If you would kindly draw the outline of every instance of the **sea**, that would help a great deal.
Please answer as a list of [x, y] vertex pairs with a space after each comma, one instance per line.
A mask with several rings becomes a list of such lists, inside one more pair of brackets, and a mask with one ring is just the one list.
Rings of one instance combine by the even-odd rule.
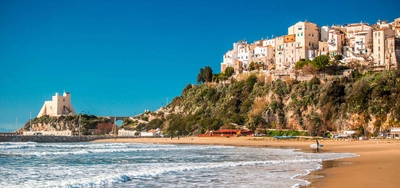
[[302, 152], [296, 149], [284, 149], [264, 147], [246, 147], [207, 145], [162, 144], [120, 143], [94, 143], [90, 142], [70, 143], [4, 142], [0, 143], [0, 187], [5, 188], [36, 187], [69, 187], [73, 188], [88, 187], [199, 187], [292, 187], [308, 186], [310, 182], [301, 178], [311, 172], [322, 168], [322, 161], [358, 156], [351, 153], [314, 153]]

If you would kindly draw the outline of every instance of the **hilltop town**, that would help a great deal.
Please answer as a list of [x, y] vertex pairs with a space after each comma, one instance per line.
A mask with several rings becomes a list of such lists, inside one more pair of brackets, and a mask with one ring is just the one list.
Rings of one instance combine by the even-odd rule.
[[243, 40], [233, 43], [233, 48], [223, 55], [223, 61], [221, 64], [221, 72], [225, 71], [228, 66], [234, 68], [235, 74], [250, 72], [256, 69], [267, 74], [282, 76], [294, 76], [295, 67], [297, 62], [301, 61], [312, 60], [318, 56], [324, 55], [328, 56], [332, 60], [336, 59], [343, 65], [364, 66], [370, 70], [377, 71], [397, 69], [400, 59], [395, 51], [400, 49], [400, 17], [391, 22], [384, 20], [378, 20], [375, 24], [371, 25], [362, 22], [343, 25], [324, 26], [320, 27], [315, 23], [307, 21], [300, 21], [288, 28], [288, 34], [270, 39], [264, 39], [258, 40], [253, 43], [249, 43]]

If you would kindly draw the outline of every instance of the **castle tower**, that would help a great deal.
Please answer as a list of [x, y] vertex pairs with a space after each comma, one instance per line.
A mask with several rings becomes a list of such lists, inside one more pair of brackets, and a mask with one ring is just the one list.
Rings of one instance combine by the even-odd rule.
[[45, 102], [40, 111], [37, 117], [40, 117], [44, 115], [54, 116], [69, 115], [74, 115], [76, 114], [72, 106], [70, 98], [70, 93], [68, 92], [64, 92], [62, 96], [59, 95], [59, 93], [55, 93], [55, 96], [52, 96], [52, 100], [50, 101], [45, 101]]

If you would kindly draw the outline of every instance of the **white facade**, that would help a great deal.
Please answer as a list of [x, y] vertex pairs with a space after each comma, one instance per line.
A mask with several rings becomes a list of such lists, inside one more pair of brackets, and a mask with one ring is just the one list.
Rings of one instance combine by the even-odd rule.
[[296, 38], [295, 40], [296, 44], [296, 57], [293, 62], [295, 62], [299, 61], [301, 59], [308, 58], [307, 52], [308, 54], [309, 50], [318, 50], [318, 47], [320, 35], [320, 29], [316, 24], [306, 21], [304, 22], [298, 22], [294, 25], [288, 28], [288, 35], [290, 35], [294, 34]]
[[387, 66], [388, 62], [386, 62], [385, 54], [386, 48], [385, 50], [386, 44], [385, 46], [386, 39], [394, 36], [395, 34], [393, 30], [391, 29], [378, 29], [380, 30], [375, 30], [373, 33], [373, 56], [374, 66]]
[[244, 68], [247, 68], [250, 62], [250, 61], [252, 54], [250, 49], [250, 45], [249, 45], [246, 43], [241, 43], [237, 45], [237, 49], [238, 55], [237, 59], [243, 63]]
[[344, 35], [340, 30], [336, 29], [331, 29], [329, 30], [328, 41], [329, 55], [333, 56], [338, 54], [342, 54], [342, 50], [343, 46], [342, 46], [344, 42]]
[[320, 41], [325, 42], [327, 42], [329, 38], [329, 32], [330, 28], [328, 26], [325, 26], [321, 27], [321, 37]]
[[152, 137], [159, 136], [158, 133], [154, 132], [140, 132], [140, 136], [143, 137]]
[[263, 41], [263, 46], [268, 46], [275, 47], [275, 39], [268, 39]]
[[69, 92], [65, 92], [64, 91], [63, 96], [61, 96], [57, 93], [52, 97], [52, 101], [45, 101], [45, 102], [40, 111], [37, 117], [40, 117], [44, 115], [54, 116], [69, 115], [75, 115], [75, 112], [73, 107], [72, 106], [70, 98], [70, 94]]
[[119, 129], [118, 132], [118, 136], [136, 136], [134, 135], [138, 132], [136, 130], [130, 131], [132, 130]]
[[275, 59], [276, 69], [279, 70], [283, 70], [284, 68], [284, 64], [283, 66], [285, 56], [284, 51], [284, 45], [283, 36], [279, 36], [281, 37], [276, 37], [275, 44]]
[[371, 40], [371, 30], [369, 30], [365, 31], [359, 32], [354, 36], [355, 40], [354, 49], [354, 53], [357, 55], [367, 55], [371, 54], [370, 44]]
[[23, 135], [30, 136], [36, 135], [51, 136], [72, 136], [72, 131], [68, 130], [64, 131], [25, 131], [24, 130]]

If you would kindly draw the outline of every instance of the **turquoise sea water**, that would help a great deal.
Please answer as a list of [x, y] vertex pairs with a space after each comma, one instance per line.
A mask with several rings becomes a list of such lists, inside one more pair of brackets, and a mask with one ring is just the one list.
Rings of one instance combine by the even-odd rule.
[[171, 145], [124, 143], [38, 143], [31, 142], [16, 143], [6, 142], [0, 144], [0, 187], [294, 187], [310, 184], [306, 181], [297, 178], [302, 175], [306, 175], [312, 170], [320, 169], [322, 160], [329, 160], [348, 157], [355, 157], [355, 154], [343, 153], [305, 153], [292, 149], [257, 148], [226, 146], [200, 145]]

